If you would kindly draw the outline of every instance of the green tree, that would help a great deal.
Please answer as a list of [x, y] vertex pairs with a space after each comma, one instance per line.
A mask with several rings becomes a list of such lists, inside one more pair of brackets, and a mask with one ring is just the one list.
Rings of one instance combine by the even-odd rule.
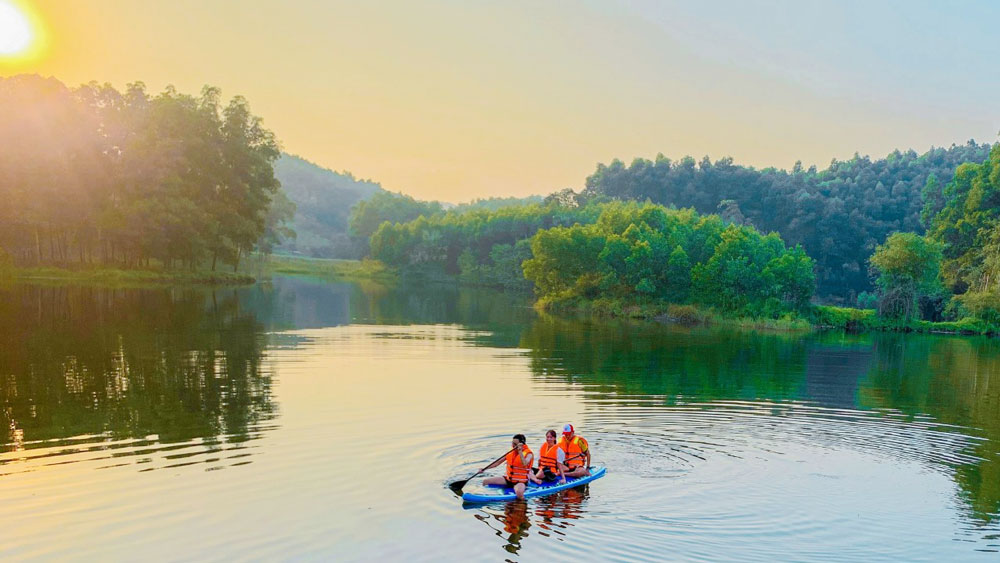
[[575, 225], [571, 227], [559, 227], [538, 231], [531, 240], [532, 258], [523, 262], [524, 276], [534, 283], [539, 295], [558, 299], [578, 296], [592, 297], [599, 282], [600, 276], [596, 269], [598, 257], [604, 248], [606, 240], [604, 236], [589, 226]]
[[956, 293], [963, 293], [967, 288], [988, 285], [987, 279], [993, 270], [983, 263], [991, 254], [982, 250], [988, 247], [996, 224], [1000, 219], [1000, 145], [996, 145], [983, 163], [965, 163], [957, 169], [953, 180], [944, 190], [945, 206], [934, 218], [929, 234], [933, 239], [943, 244], [942, 276]]
[[920, 316], [919, 309], [920, 300], [933, 299], [941, 295], [940, 271], [942, 259], [942, 244], [913, 233], [894, 233], [881, 245], [877, 247], [870, 260], [871, 267], [875, 275], [879, 298], [878, 310], [880, 315], [907, 321]]
[[404, 223], [415, 219], [421, 216], [429, 217], [443, 210], [439, 202], [423, 202], [406, 195], [389, 192], [377, 192], [370, 199], [359, 201], [352, 211], [349, 220], [349, 231], [351, 235], [362, 240], [368, 240], [384, 222], [395, 223]]
[[668, 286], [667, 285], [666, 299], [675, 303], [684, 303], [688, 299], [691, 282], [691, 265], [687, 254], [682, 247], [678, 244], [671, 253], [668, 260], [666, 275]]

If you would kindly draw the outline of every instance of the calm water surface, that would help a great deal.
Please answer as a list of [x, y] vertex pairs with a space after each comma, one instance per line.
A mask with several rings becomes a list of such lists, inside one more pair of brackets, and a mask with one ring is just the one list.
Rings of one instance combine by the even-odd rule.
[[[0, 289], [0, 559], [128, 559], [517, 560], [996, 560], [1000, 542], [1000, 342], [980, 338], [837, 334], [789, 335], [623, 323], [597, 323], [537, 316], [525, 301], [493, 293], [444, 289], [404, 291], [279, 277], [272, 283], [236, 290], [146, 290], [19, 286]], [[446, 488], [506, 451], [511, 433], [524, 432], [536, 451], [546, 429], [572, 421], [610, 474], [584, 488], [521, 503], [467, 507]]]

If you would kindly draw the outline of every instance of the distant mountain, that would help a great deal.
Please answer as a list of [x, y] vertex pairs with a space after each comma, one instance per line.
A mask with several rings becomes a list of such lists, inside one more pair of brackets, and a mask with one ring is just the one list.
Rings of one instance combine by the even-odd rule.
[[275, 165], [275, 174], [288, 197], [297, 207], [292, 226], [298, 237], [282, 244], [276, 250], [280, 252], [301, 254], [314, 257], [337, 258], [357, 258], [359, 251], [347, 235], [348, 220], [352, 207], [359, 201], [383, 190], [378, 182], [357, 179], [349, 172], [336, 172], [322, 167], [297, 156], [283, 153]]

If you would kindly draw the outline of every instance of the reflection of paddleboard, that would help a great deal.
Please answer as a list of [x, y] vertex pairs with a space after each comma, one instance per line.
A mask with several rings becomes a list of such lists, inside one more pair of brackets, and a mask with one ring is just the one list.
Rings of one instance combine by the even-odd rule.
[[[539, 486], [529, 482], [524, 493], [524, 498], [530, 498], [543, 496], [582, 485], [601, 477], [606, 473], [606, 467], [591, 467], [591, 473], [587, 476], [567, 479], [566, 484], [558, 484], [558, 481], [544, 482]], [[516, 500], [516, 495], [512, 489], [504, 487], [493, 493], [484, 494], [464, 493], [462, 497], [463, 502], [478, 503]]]

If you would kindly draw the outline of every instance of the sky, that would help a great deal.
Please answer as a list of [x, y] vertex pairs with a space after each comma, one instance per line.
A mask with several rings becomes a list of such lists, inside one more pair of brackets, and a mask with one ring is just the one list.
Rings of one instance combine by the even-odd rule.
[[798, 160], [821, 167], [857, 153], [880, 157], [897, 148], [924, 151], [933, 146], [996, 141], [1000, 125], [1000, 43], [994, 32], [1000, 13], [998, 2], [818, 2], [518, 1], [497, 1], [163, 0], [1, 0], [30, 15], [37, 37], [29, 56], [0, 56], [0, 77], [27, 72], [55, 77], [72, 86], [95, 80], [119, 87], [140, 80], [156, 93], [169, 84], [194, 95], [207, 83], [222, 88], [224, 97], [242, 94], [280, 139], [284, 149], [326, 167], [379, 181], [385, 188], [421, 198], [458, 202], [483, 197], [546, 194], [566, 187], [580, 189], [598, 163], [654, 156], [732, 157], [740, 164], [789, 168]]

